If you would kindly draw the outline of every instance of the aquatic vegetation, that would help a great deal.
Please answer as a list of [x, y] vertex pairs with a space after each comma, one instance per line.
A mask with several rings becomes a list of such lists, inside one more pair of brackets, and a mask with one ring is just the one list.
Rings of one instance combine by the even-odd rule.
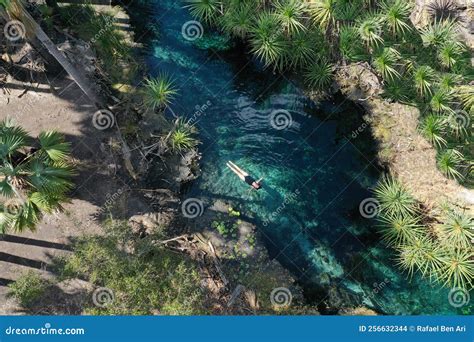
[[173, 80], [168, 76], [163, 74], [151, 79], [147, 79], [144, 81], [143, 100], [146, 107], [153, 110], [158, 109], [162, 109], [170, 104], [173, 99], [177, 93], [177, 89], [175, 88]]
[[2, 163], [0, 170], [0, 195], [5, 199], [1, 205], [0, 218], [0, 233], [5, 233], [10, 230], [20, 232], [27, 229], [34, 230], [44, 213], [50, 213], [54, 210], [60, 208], [60, 203], [67, 200], [66, 192], [72, 188], [71, 178], [74, 173], [68, 161], [70, 146], [58, 132], [52, 131], [42, 132], [36, 140], [31, 140], [25, 130], [8, 120], [0, 122], [0, 156]]

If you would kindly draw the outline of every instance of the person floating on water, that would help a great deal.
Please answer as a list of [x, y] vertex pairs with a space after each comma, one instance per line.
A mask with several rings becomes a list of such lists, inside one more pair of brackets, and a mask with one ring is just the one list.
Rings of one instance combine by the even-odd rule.
[[243, 170], [231, 161], [228, 161], [226, 165], [236, 174], [237, 174], [239, 178], [252, 187], [253, 189], [258, 190], [262, 187], [261, 183], [263, 179], [263, 178], [258, 179], [260, 180], [255, 180], [253, 177], [249, 176], [249, 174]]

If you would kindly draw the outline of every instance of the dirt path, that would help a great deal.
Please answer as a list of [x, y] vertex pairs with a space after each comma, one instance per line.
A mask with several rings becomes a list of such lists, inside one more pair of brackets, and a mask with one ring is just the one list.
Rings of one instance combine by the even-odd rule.
[[[124, 174], [117, 154], [111, 153], [112, 148], [110, 143], [113, 139], [114, 133], [108, 130], [103, 131], [95, 128], [91, 120], [96, 110], [79, 88], [64, 74], [48, 77], [51, 87], [44, 75], [34, 75], [36, 82], [22, 82], [24, 74], [11, 72], [15, 77], [3, 75], [4, 84], [0, 84], [0, 120], [9, 117], [28, 131], [34, 137], [42, 130], [55, 129], [64, 134], [72, 146], [72, 154], [77, 164], [78, 174], [75, 178], [75, 188], [71, 194], [71, 202], [64, 205], [64, 211], [47, 217], [38, 225], [36, 232], [29, 232], [0, 236], [0, 314], [14, 314], [17, 308], [14, 302], [6, 299], [7, 285], [18, 278], [26, 270], [36, 270], [47, 276], [51, 276], [49, 266], [54, 256], [67, 252], [68, 244], [75, 238], [84, 234], [101, 232], [96, 215], [105, 212], [104, 204], [110, 202], [110, 198], [114, 197], [113, 210], [115, 218], [125, 218], [147, 211], [148, 207], [137, 198], [127, 193], [129, 178], [117, 176]], [[112, 196], [119, 192], [121, 196]]]

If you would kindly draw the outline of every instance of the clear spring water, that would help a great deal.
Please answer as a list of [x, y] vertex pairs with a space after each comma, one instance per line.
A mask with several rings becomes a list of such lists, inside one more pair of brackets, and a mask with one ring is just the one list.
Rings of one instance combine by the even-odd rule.
[[[181, 94], [171, 107], [175, 113], [194, 121], [200, 132], [202, 159], [202, 176], [192, 187], [186, 196], [210, 200], [220, 198], [231, 202], [255, 222], [271, 255], [289, 269], [304, 287], [307, 298], [316, 305], [330, 296], [333, 303], [339, 301], [340, 306], [362, 304], [388, 314], [447, 314], [460, 313], [448, 303], [448, 291], [416, 278], [410, 282], [394, 265], [394, 255], [381, 243], [373, 221], [363, 218], [359, 213], [359, 203], [370, 195], [369, 188], [374, 185], [379, 175], [370, 145], [375, 145], [367, 131], [355, 139], [349, 139], [351, 130], [362, 123], [360, 110], [341, 99], [316, 104], [308, 99], [299, 88], [283, 76], [261, 68], [248, 58], [239, 47], [225, 53], [197, 47], [199, 41], [192, 42], [185, 39], [182, 33], [183, 25], [192, 19], [178, 0], [154, 0], [132, 10], [134, 23], [144, 30], [157, 27], [158, 36], [148, 33], [144, 38], [149, 44], [146, 60], [151, 76], [163, 72], [173, 75]], [[264, 177], [264, 190], [248, 192], [248, 187], [226, 168], [226, 160], [232, 160], [256, 178]], [[272, 119], [282, 113], [291, 115], [291, 125], [280, 130]]]

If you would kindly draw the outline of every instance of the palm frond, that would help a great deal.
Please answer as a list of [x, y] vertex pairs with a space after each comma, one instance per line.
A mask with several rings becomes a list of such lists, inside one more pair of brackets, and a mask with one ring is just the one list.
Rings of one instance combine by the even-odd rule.
[[40, 147], [42, 152], [49, 156], [50, 159], [55, 162], [64, 160], [68, 156], [70, 152], [70, 144], [64, 141], [64, 136], [56, 131], [48, 131], [46, 132], [41, 132], [39, 136]]

